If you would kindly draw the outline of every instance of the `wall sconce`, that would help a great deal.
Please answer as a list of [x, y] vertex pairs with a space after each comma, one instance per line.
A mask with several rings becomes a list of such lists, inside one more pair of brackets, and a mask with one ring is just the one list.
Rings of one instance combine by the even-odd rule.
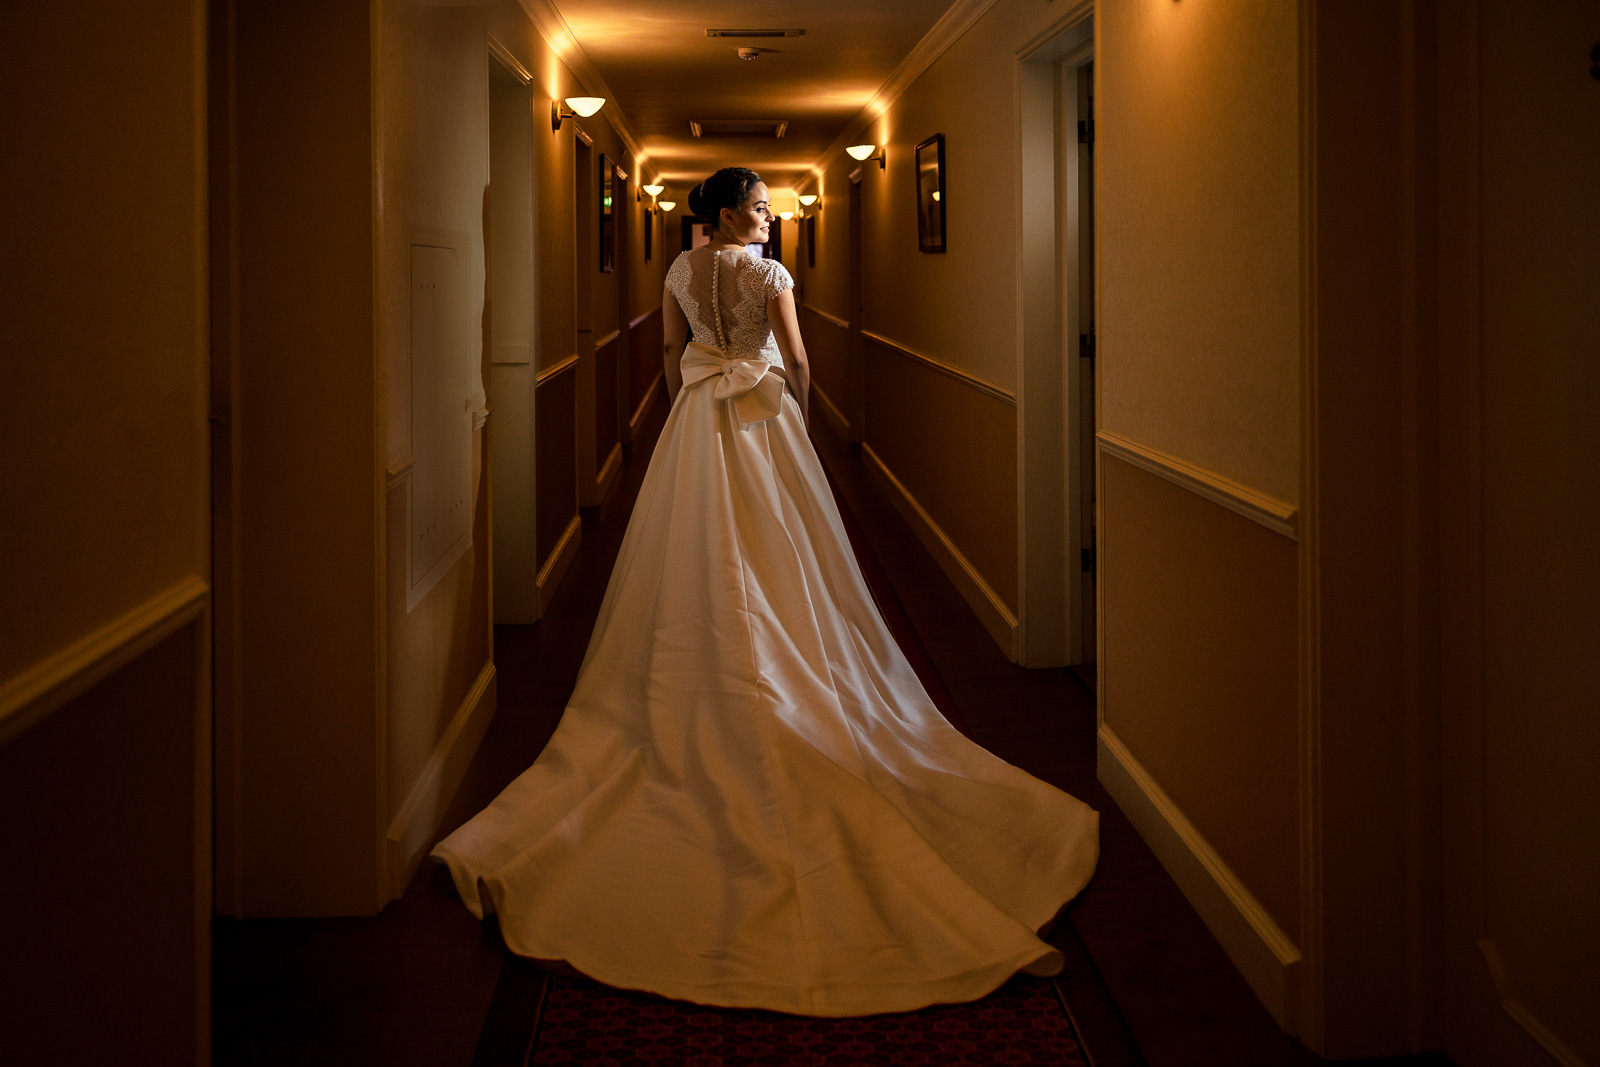
[[654, 198], [658, 196], [664, 191], [665, 187], [659, 184], [650, 184], [642, 187], [644, 192]]
[[659, 201], [657, 207], [664, 213], [671, 212], [676, 206], [676, 202], [672, 201]]
[[788, 221], [792, 219], [795, 213], [791, 211], [778, 212], [778, 216], [781, 220]]
[[603, 97], [573, 97], [552, 102], [552, 129], [559, 132], [563, 119], [569, 117], [588, 117], [599, 111], [606, 101]]
[[881, 147], [873, 144], [863, 144], [846, 148], [846, 152], [854, 159], [859, 161], [874, 160], [878, 162], [881, 170], [886, 167], [886, 153]]
[[799, 203], [804, 207], [808, 208], [817, 203], [819, 197], [815, 194], [805, 194], [798, 197]]

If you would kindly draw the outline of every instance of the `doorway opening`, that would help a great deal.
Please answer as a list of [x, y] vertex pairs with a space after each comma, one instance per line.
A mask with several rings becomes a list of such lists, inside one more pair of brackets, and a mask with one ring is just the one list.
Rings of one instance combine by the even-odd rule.
[[1085, 13], [1066, 21], [1018, 59], [1021, 146], [1019, 196], [1021, 204], [1017, 287], [1022, 325], [1017, 394], [1019, 602], [1014, 658], [1028, 667], [1081, 666], [1087, 670], [1096, 662], [1097, 598], [1094, 575], [1095, 415], [1093, 360], [1094, 316], [1094, 262], [1092, 126], [1093, 17]]
[[491, 580], [495, 623], [529, 624], [541, 615], [537, 584], [534, 402], [536, 330], [533, 240], [533, 134], [532, 98], [526, 73], [492, 50], [489, 68], [489, 184], [484, 196], [485, 290], [484, 335], [491, 359], [487, 392], [494, 417], [488, 428], [490, 503], [492, 522]]

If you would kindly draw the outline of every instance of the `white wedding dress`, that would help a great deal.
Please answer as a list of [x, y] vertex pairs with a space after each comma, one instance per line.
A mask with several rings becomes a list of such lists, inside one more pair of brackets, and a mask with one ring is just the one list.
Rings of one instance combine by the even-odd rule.
[[834, 1017], [898, 1011], [983, 997], [1016, 972], [1055, 974], [1062, 958], [1035, 933], [1087, 884], [1098, 857], [1098, 813], [976, 746], [942, 719], [890, 635], [863, 581], [796, 402], [769, 368], [783, 366], [766, 315], [767, 299], [794, 283], [780, 263], [704, 245], [677, 258], [666, 280], [694, 330], [684, 361], [685, 379], [648, 468], [570, 703], [545, 751], [491, 805], [436, 846], [465, 903], [478, 917], [497, 911], [506, 944], [520, 955], [569, 965], [605, 983], [700, 1003]]

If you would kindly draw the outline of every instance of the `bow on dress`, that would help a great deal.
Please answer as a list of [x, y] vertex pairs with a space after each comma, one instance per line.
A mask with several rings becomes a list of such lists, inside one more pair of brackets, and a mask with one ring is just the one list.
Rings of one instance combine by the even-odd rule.
[[690, 341], [681, 360], [683, 388], [687, 389], [713, 377], [719, 378], [714, 388], [714, 399], [732, 401], [741, 429], [776, 416], [780, 413], [784, 384], [781, 375], [774, 373], [772, 365], [760, 358], [725, 358], [720, 351], [706, 344]]

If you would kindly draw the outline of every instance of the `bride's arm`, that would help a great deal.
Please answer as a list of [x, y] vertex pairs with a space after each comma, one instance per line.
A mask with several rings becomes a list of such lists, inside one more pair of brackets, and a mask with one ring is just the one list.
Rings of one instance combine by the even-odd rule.
[[809, 367], [799, 327], [792, 289], [786, 289], [768, 301], [768, 314], [776, 342], [783, 357], [788, 380], [803, 415], [808, 421]]
[[663, 326], [664, 336], [663, 359], [664, 374], [670, 403], [674, 403], [682, 385], [682, 374], [681, 361], [689, 336], [689, 325], [684, 312], [670, 289], [665, 289], [663, 297]]

